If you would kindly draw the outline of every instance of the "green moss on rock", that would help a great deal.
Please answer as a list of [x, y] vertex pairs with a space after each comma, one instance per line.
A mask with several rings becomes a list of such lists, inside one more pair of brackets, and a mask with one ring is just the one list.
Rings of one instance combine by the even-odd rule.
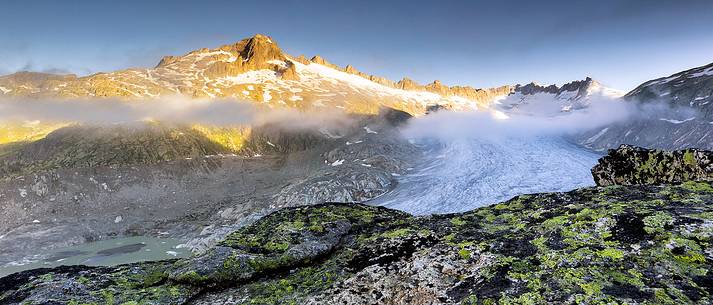
[[608, 155], [600, 159], [598, 164], [592, 169], [592, 174], [597, 185], [605, 186], [612, 185], [659, 184], [681, 183], [687, 181], [713, 181], [713, 152], [694, 149], [689, 149], [678, 151], [671, 151], [651, 150], [622, 144], [618, 149], [609, 150]]
[[[541, 304], [564, 303], [595, 304], [703, 304], [712, 302], [713, 279], [710, 252], [713, 233], [713, 194], [710, 181], [675, 185], [584, 188], [564, 193], [533, 194], [461, 214], [417, 217], [383, 208], [352, 204], [327, 204], [281, 210], [229, 235], [218, 247], [201, 256], [169, 262], [135, 264], [113, 268], [83, 268], [31, 272], [0, 280], [5, 292], [0, 300], [30, 300], [34, 297], [77, 303], [181, 304], [187, 301], [227, 300], [232, 296], [241, 296], [237, 304], [335, 304], [347, 300], [347, 304], [372, 303], [407, 304], [416, 298], [434, 298], [445, 303], [476, 304]], [[60, 283], [75, 283], [85, 288], [59, 292]]]

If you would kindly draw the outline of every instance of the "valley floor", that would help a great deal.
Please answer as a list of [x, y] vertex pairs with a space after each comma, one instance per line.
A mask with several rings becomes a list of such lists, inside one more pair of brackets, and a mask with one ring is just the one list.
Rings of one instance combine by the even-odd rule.
[[563, 191], [594, 185], [589, 170], [600, 156], [557, 137], [513, 138], [502, 140], [462, 140], [449, 142], [421, 141], [410, 143], [382, 128], [379, 133], [369, 133], [360, 128], [356, 134], [307, 151], [291, 153], [284, 157], [258, 157], [216, 156], [193, 160], [178, 160], [150, 166], [59, 170], [49, 175], [0, 183], [0, 194], [7, 202], [0, 216], [5, 219], [0, 244], [5, 250], [0, 256], [0, 274], [28, 268], [45, 259], [81, 243], [131, 236], [168, 237], [183, 240], [182, 251], [203, 251], [230, 232], [250, 223], [268, 212], [282, 207], [331, 201], [360, 202], [373, 198], [368, 204], [384, 206], [418, 215], [462, 212], [529, 193]]

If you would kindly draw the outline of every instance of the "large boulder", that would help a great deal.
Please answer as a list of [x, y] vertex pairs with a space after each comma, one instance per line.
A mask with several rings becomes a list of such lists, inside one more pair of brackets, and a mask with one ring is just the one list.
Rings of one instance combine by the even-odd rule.
[[687, 181], [713, 181], [713, 152], [703, 150], [691, 149], [672, 151], [653, 150], [627, 145], [622, 145], [617, 149], [609, 150], [608, 155], [600, 159], [598, 164], [592, 170], [592, 174], [597, 185], [601, 186], [616, 185], [661, 184], [681, 183]]

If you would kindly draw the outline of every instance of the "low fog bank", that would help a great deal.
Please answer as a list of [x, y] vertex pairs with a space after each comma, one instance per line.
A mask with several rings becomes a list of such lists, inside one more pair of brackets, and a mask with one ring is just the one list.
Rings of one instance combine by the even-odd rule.
[[[0, 124], [12, 122], [73, 123], [92, 125], [134, 123], [148, 120], [176, 124], [202, 124], [222, 127], [239, 126], [257, 126], [271, 124], [284, 129], [299, 130], [330, 129], [351, 126], [358, 118], [335, 108], [320, 108], [308, 110], [299, 110], [292, 108], [272, 108], [267, 105], [239, 99], [198, 99], [177, 95], [163, 98], [129, 101], [112, 98], [34, 99], [0, 98]], [[567, 136], [578, 134], [613, 124], [638, 120], [666, 118], [683, 120], [698, 115], [694, 109], [681, 107], [673, 108], [666, 102], [649, 102], [643, 103], [597, 95], [585, 99], [586, 107], [575, 109], [569, 112], [557, 112], [553, 115], [537, 115], [523, 110], [541, 106], [558, 108], [569, 101], [558, 100], [553, 95], [550, 100], [538, 99], [517, 105], [521, 108], [505, 109], [494, 108], [469, 112], [441, 111], [412, 119], [401, 131], [407, 138], [418, 139], [430, 138], [438, 140], [477, 139], [497, 140], [512, 137]]]
[[[645, 120], [657, 120], [661, 117], [688, 118], [697, 116], [697, 111], [687, 107], [672, 107], [669, 103], [655, 101], [643, 103], [634, 101], [599, 96], [590, 98], [587, 107], [573, 110], [569, 112], [561, 112], [556, 115], [550, 116], [519, 113], [515, 111], [490, 109], [481, 111], [465, 112], [440, 111], [412, 120], [403, 130], [404, 135], [410, 138], [449, 141], [463, 139], [471, 139], [496, 140], [515, 137], [530, 137], [571, 136], [613, 124], [624, 123]], [[553, 98], [546, 103], [562, 106], [562, 101]]]
[[[580, 133], [603, 128], [612, 124], [633, 123], [639, 120], [658, 121], [661, 116], [687, 117], [696, 114], [691, 108], [673, 108], [662, 102], [641, 103], [611, 98], [592, 98], [588, 101], [588, 107], [565, 112], [555, 111], [556, 115], [537, 115], [513, 109], [500, 111], [493, 109], [474, 112], [441, 111], [412, 119], [402, 131], [405, 136], [415, 141], [424, 151], [423, 157], [410, 173], [398, 177], [399, 183], [394, 191], [376, 200], [372, 203], [417, 214], [448, 213], [461, 212], [506, 200], [521, 194], [548, 192], [560, 192], [595, 185], [590, 170], [602, 155], [573, 142]], [[550, 109], [560, 109], [566, 101], [553, 99], [547, 102], [556, 105]], [[533, 110], [531, 103], [527, 110]]]
[[334, 110], [306, 111], [284, 108], [274, 109], [248, 101], [236, 99], [196, 99], [183, 96], [172, 96], [148, 100], [130, 101], [108, 98], [80, 99], [0, 99], [0, 123], [22, 122], [63, 123], [67, 122], [91, 125], [114, 124], [124, 124], [145, 121], [155, 121], [174, 124], [202, 124], [216, 126], [235, 126], [275, 124], [288, 129], [307, 129], [330, 128], [348, 125], [354, 120], [342, 111]]

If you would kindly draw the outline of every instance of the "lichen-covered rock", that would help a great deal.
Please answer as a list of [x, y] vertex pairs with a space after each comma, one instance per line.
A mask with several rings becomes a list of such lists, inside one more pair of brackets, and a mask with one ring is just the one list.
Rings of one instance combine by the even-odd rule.
[[686, 182], [679, 185], [610, 186], [578, 189], [570, 192], [523, 195], [502, 203], [461, 214], [417, 217], [384, 208], [353, 204], [327, 204], [281, 210], [231, 234], [217, 247], [201, 256], [173, 261], [133, 264], [110, 268], [68, 267], [27, 271], [0, 279], [0, 304], [111, 304], [344, 304], [710, 304], [713, 300], [713, 245], [713, 182]]
[[37, 269], [15, 274], [2, 278], [0, 285], [0, 304], [183, 304], [203, 290], [200, 287], [185, 285], [179, 283], [167, 282], [166, 268], [171, 267], [171, 261], [146, 264], [135, 264], [109, 268], [78, 266], [64, 266], [51, 269]]
[[674, 151], [651, 150], [622, 144], [617, 150], [609, 150], [608, 155], [600, 159], [598, 164], [591, 170], [596, 184], [601, 186], [616, 185], [661, 184], [680, 183], [686, 181], [708, 181], [713, 180], [713, 152], [693, 149]]

